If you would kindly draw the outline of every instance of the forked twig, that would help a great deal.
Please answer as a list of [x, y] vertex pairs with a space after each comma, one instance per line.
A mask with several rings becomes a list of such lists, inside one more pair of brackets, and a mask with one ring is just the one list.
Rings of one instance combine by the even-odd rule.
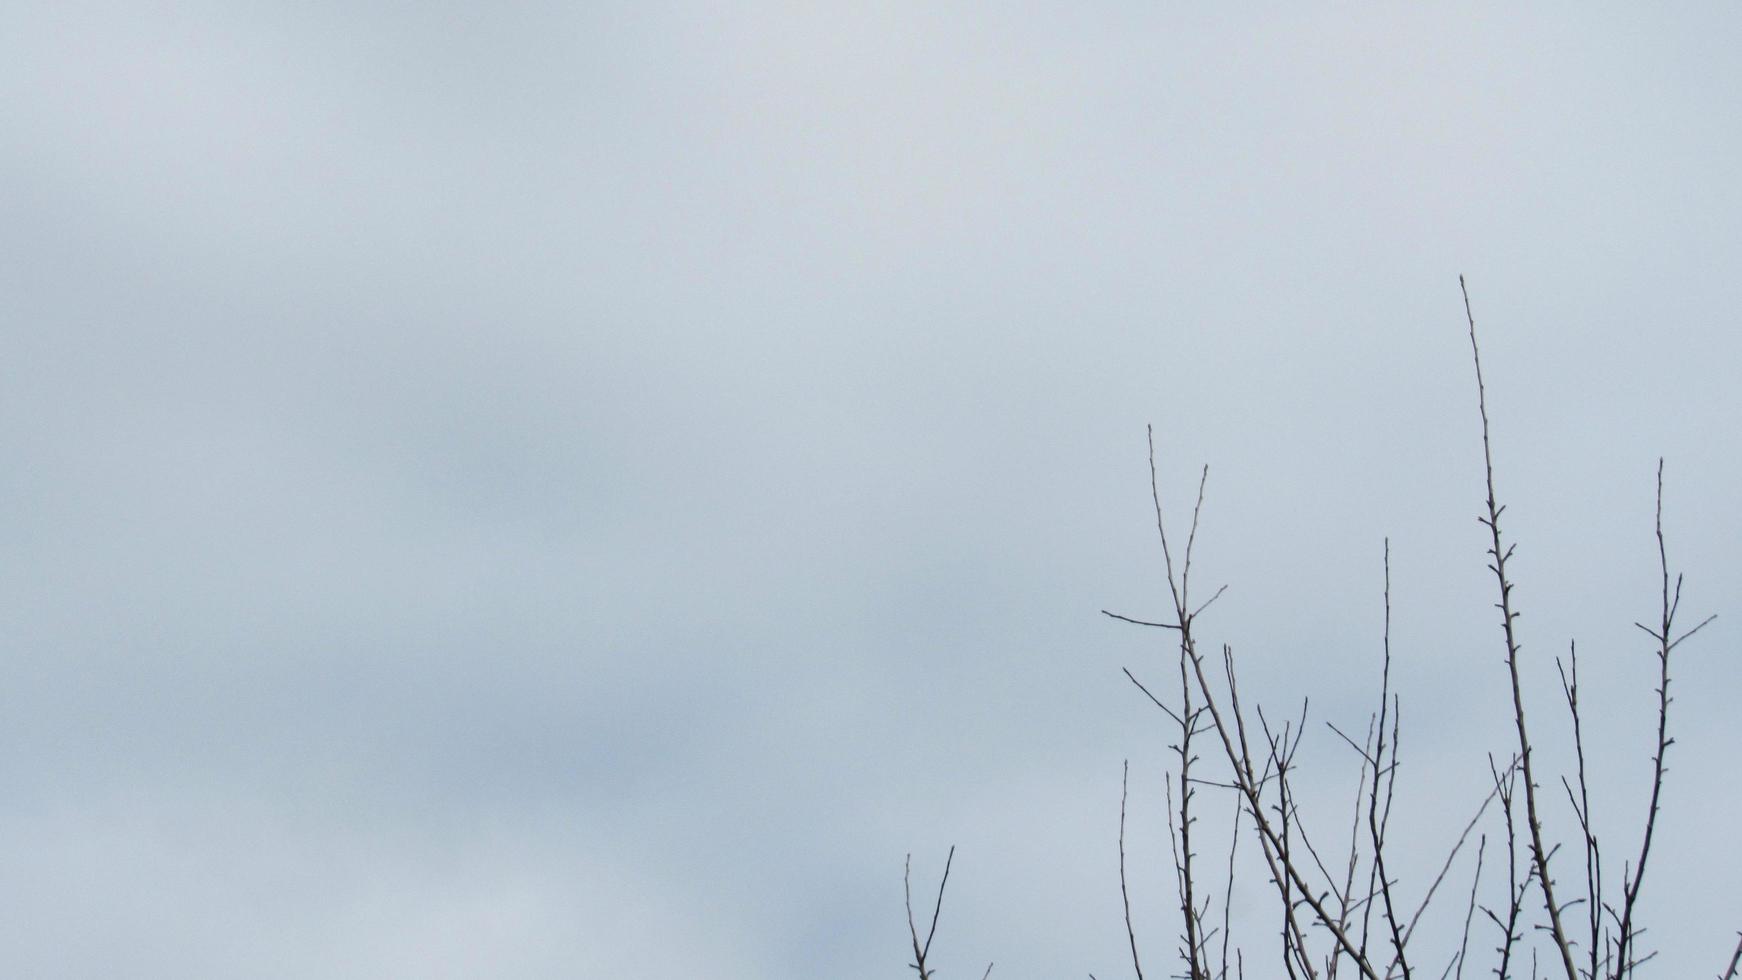
[[932, 980], [933, 975], [926, 961], [939, 919], [944, 892], [953, 860], [954, 846], [952, 845], [946, 860], [946, 865], [941, 879], [928, 934], [923, 944], [919, 940], [913, 914], [910, 882], [911, 854], [908, 855], [904, 867], [904, 892], [907, 915], [915, 960], [910, 966], [917, 971], [920, 980]]

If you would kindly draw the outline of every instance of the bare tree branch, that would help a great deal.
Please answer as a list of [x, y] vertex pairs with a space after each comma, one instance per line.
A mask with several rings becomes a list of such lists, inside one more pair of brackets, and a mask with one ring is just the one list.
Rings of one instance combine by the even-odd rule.
[[1126, 871], [1125, 838], [1126, 806], [1129, 764], [1127, 759], [1124, 765], [1122, 777], [1118, 849], [1119, 859], [1120, 888], [1124, 911], [1124, 917], [1135, 974], [1138, 980], [1143, 980], [1144, 976], [1142, 969], [1132, 921]]
[[1500, 598], [1497, 604], [1501, 612], [1525, 796], [1529, 840], [1552, 937], [1568, 980], [1579, 980], [1573, 961], [1570, 943], [1561, 921], [1560, 908], [1554, 896], [1553, 880], [1549, 870], [1549, 853], [1545, 848], [1536, 795], [1536, 783], [1519, 671], [1520, 646], [1513, 628], [1517, 613], [1513, 611], [1511, 596], [1513, 585], [1506, 572], [1506, 563], [1512, 552], [1504, 543], [1499, 521], [1503, 509], [1496, 497], [1488, 415], [1477, 337], [1465, 280], [1460, 276], [1478, 387], [1478, 402], [1482, 427], [1485, 475], [1487, 487], [1487, 516], [1480, 521], [1490, 529], [1492, 540], [1490, 554]]
[[951, 866], [955, 848], [952, 844], [946, 860], [946, 864], [940, 883], [930, 927], [924, 943], [920, 942], [914, 920], [911, 899], [910, 874], [911, 868], [911, 853], [907, 857], [904, 869], [904, 893], [906, 900], [907, 916], [915, 961], [910, 967], [916, 970], [921, 980], [932, 980], [933, 972], [927, 967], [927, 958], [941, 911], [941, 905]]
[[1666, 772], [1665, 757], [1674, 740], [1667, 733], [1670, 693], [1670, 654], [1675, 646], [1716, 618], [1711, 616], [1678, 638], [1674, 638], [1673, 622], [1681, 599], [1682, 576], [1676, 575], [1672, 594], [1662, 520], [1663, 488], [1663, 459], [1658, 460], [1655, 526], [1661, 577], [1661, 602], [1659, 626], [1653, 635], [1658, 641], [1658, 721], [1651, 790], [1639, 853], [1630, 877], [1624, 877], [1622, 905], [1615, 962], [1616, 978], [1627, 976], [1643, 959], [1630, 959], [1630, 948], [1639, 932], [1634, 925], [1634, 917], [1657, 824]]
[[1738, 971], [1742, 966], [1742, 933], [1738, 933], [1739, 939], [1737, 947], [1727, 968], [1718, 978], [1718, 980], [1734, 980], [1738, 975]]

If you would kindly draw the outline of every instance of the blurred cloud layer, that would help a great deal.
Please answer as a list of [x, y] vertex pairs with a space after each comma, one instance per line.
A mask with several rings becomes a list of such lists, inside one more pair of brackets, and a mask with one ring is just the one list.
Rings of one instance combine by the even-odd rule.
[[[961, 846], [935, 958], [955, 975], [1117, 975], [1124, 963], [1114, 848], [1120, 759], [1134, 760], [1134, 838], [1155, 958], [1172, 946], [1159, 783], [1166, 737], [1118, 669], [1162, 670], [1167, 647], [1096, 612], [1161, 609], [1142, 426], [1155, 423], [1167, 503], [1183, 521], [1200, 463], [1212, 466], [1198, 580], [1232, 585], [1205, 625], [1242, 654], [1253, 696], [1359, 724], [1376, 694], [1381, 538], [1390, 535], [1406, 742], [1398, 792], [1432, 865], [1482, 792], [1503, 675], [1480, 533], [1480, 443], [1457, 275], [1471, 277], [1542, 725], [1560, 725], [1550, 656], [1578, 637], [1591, 699], [1608, 705], [1599, 788], [1622, 840], [1632, 833], [1649, 738], [1650, 666], [1631, 621], [1653, 616], [1652, 473], [1667, 455], [1671, 557], [1689, 572], [1687, 608], [1724, 615], [1686, 654], [1653, 924], [1665, 977], [1711, 972], [1737, 924], [1694, 897], [1742, 875], [1733, 840], [1737, 592], [1742, 266], [1735, 11], [1605, 8], [1230, 12], [1159, 5], [815, 5], [21, 4], [0, 36], [0, 865], [0, 974], [39, 977], [888, 977], [903, 970], [900, 863], [910, 849], [929, 883], [950, 843]], [[1351, 761], [1326, 743], [1318, 771], [1344, 781]]]

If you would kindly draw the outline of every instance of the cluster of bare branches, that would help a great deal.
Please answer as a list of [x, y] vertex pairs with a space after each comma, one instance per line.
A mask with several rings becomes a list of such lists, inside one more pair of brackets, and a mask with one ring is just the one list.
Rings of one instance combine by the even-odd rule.
[[[1496, 495], [1485, 384], [1467, 290], [1463, 291], [1481, 417], [1487, 497], [1480, 521], [1489, 533], [1489, 567], [1495, 578], [1512, 707], [1513, 748], [1503, 764], [1490, 756], [1491, 787], [1431, 880], [1412, 903], [1388, 859], [1393, 792], [1399, 765], [1400, 703], [1391, 686], [1389, 542], [1385, 550], [1385, 623], [1379, 704], [1360, 740], [1330, 725], [1359, 758], [1358, 790], [1344, 859], [1328, 865], [1326, 843], [1310, 834], [1295, 795], [1294, 761], [1304, 733], [1307, 706], [1279, 726], [1241, 701], [1234, 654], [1225, 644], [1214, 659], [1202, 650], [1195, 626], [1205, 607], [1190, 604], [1191, 565], [1205, 489], [1201, 476], [1182, 559], [1176, 570], [1156, 477], [1153, 432], [1150, 437], [1151, 489], [1173, 608], [1170, 618], [1157, 622], [1106, 612], [1111, 618], [1175, 633], [1181, 689], [1170, 703], [1125, 672], [1177, 729], [1175, 772], [1169, 776], [1168, 820], [1183, 925], [1177, 952], [1186, 980], [1217, 980], [1244, 975], [1238, 946], [1231, 959], [1225, 898], [1221, 923], [1214, 925], [1191, 838], [1199, 787], [1231, 788], [1241, 806], [1234, 819], [1249, 822], [1278, 900], [1280, 959], [1289, 978], [1333, 978], [1343, 969], [1370, 980], [1465, 974], [1477, 912], [1496, 930], [1493, 973], [1504, 980], [1522, 967], [1527, 950], [1535, 976], [1539, 951], [1546, 950], [1569, 980], [1625, 980], [1654, 955], [1640, 946], [1639, 899], [1658, 823], [1666, 772], [1672, 650], [1711, 621], [1711, 616], [1685, 631], [1677, 626], [1682, 579], [1671, 575], [1662, 528], [1662, 465], [1659, 461], [1656, 527], [1661, 584], [1660, 611], [1652, 625], [1638, 624], [1653, 640], [1657, 671], [1657, 729], [1650, 792], [1638, 843], [1616, 883], [1605, 876], [1603, 848], [1593, 827], [1575, 647], [1560, 667], [1577, 775], [1559, 779], [1580, 829], [1572, 849], [1584, 853], [1583, 880], [1564, 883], [1554, 874], [1561, 847], [1544, 832], [1544, 798], [1520, 674], [1521, 654], [1509, 567], [1513, 552], [1500, 523], [1505, 510]], [[1457, 946], [1434, 955], [1412, 945], [1418, 925], [1474, 834], [1476, 857]], [[1503, 901], [1483, 903], [1481, 881], [1488, 850], [1488, 835], [1477, 831], [1496, 803], [1505, 856]], [[1193, 776], [1193, 739], [1207, 736], [1222, 764], [1220, 781]], [[1144, 976], [1125, 883], [1123, 795], [1120, 832], [1121, 878], [1134, 972]], [[1741, 947], [1720, 980], [1735, 978]]]
[[[1391, 819], [1398, 767], [1401, 701], [1392, 689], [1390, 548], [1384, 548], [1384, 628], [1379, 700], [1363, 735], [1328, 726], [1355, 754], [1360, 772], [1345, 836], [1334, 843], [1311, 832], [1297, 796], [1297, 757], [1307, 726], [1308, 704], [1281, 720], [1242, 700], [1232, 647], [1206, 652], [1197, 623], [1223, 590], [1194, 605], [1192, 564], [1208, 471], [1202, 471], [1183, 549], [1176, 549], [1164, 519], [1152, 429], [1149, 438], [1151, 492], [1169, 589], [1170, 612], [1147, 620], [1102, 610], [1114, 620], [1171, 633], [1177, 660], [1177, 689], [1155, 690], [1126, 669], [1126, 677], [1166, 716], [1174, 733], [1166, 790], [1168, 827], [1180, 924], [1174, 954], [1181, 980], [1242, 980], [1245, 952], [1232, 938], [1231, 904], [1241, 839], [1255, 841], [1275, 904], [1276, 953], [1289, 980], [1332, 980], [1342, 972], [1370, 980], [1493, 974], [1501, 979], [1544, 971], [1574, 980], [1628, 980], [1656, 954], [1641, 943], [1640, 896], [1657, 831], [1667, 773], [1672, 652], [1715, 617], [1684, 629], [1678, 622], [1683, 578], [1671, 574], [1662, 525], [1663, 466], [1658, 464], [1656, 517], [1660, 609], [1651, 624], [1637, 624], [1651, 639], [1656, 671], [1656, 733], [1649, 792], [1636, 842], [1625, 848], [1620, 876], [1613, 875], [1615, 849], [1594, 830], [1577, 647], [1557, 661], [1576, 771], [1558, 779], [1578, 828], [1569, 846], [1545, 831], [1544, 812], [1553, 802], [1541, 783], [1520, 667], [1522, 659], [1509, 563], [1514, 551], [1502, 529], [1480, 352], [1468, 295], [1461, 279], [1482, 426], [1488, 566], [1494, 575], [1511, 705], [1510, 747], [1488, 758], [1490, 786], [1430, 881], [1409, 885], [1394, 865]], [[1414, 942], [1424, 914], [1444, 889], [1457, 857], [1475, 851], [1455, 946], [1431, 951]], [[1226, 836], [1229, 852], [1217, 883], [1202, 859], [1197, 828], [1204, 789], [1225, 792], [1233, 803]], [[1146, 977], [1125, 858], [1129, 764], [1121, 786], [1118, 848], [1121, 897], [1132, 968], [1138, 980]], [[926, 980], [930, 935], [921, 944], [908, 902], [916, 971]], [[1742, 964], [1741, 941], [1718, 980], [1737, 980]], [[1500, 880], [1483, 887], [1484, 870], [1498, 861]], [[1583, 875], [1556, 876], [1581, 856]], [[1491, 955], [1482, 967], [1474, 962], [1486, 945]]]

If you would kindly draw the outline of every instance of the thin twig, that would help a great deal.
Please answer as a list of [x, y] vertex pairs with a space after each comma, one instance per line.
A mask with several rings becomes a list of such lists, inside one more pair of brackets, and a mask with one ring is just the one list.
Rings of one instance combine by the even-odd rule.
[[1142, 626], [1176, 630], [1182, 628], [1177, 624], [1148, 621], [1122, 615], [1103, 609], [1102, 614], [1114, 619], [1133, 624]]
[[1126, 668], [1122, 668], [1124, 675], [1158, 707], [1177, 723], [1184, 725], [1185, 723], [1181, 716], [1170, 707], [1161, 701]]
[[1601, 851], [1594, 829], [1588, 790], [1587, 766], [1578, 696], [1578, 664], [1575, 641], [1569, 643], [1570, 676], [1558, 657], [1556, 663], [1571, 719], [1577, 768], [1578, 792], [1576, 798], [1564, 775], [1562, 781], [1579, 823], [1585, 851], [1586, 893], [1585, 900], [1587, 904], [1589, 980], [1598, 980], [1600, 963], [1604, 950], [1601, 932], [1601, 919], [1603, 908]]
[[1502, 806], [1506, 831], [1508, 874], [1508, 905], [1506, 919], [1503, 923], [1494, 913], [1484, 908], [1484, 913], [1502, 929], [1503, 936], [1501, 945], [1496, 949], [1500, 957], [1496, 975], [1499, 980], [1508, 980], [1510, 963], [1514, 947], [1520, 938], [1517, 929], [1524, 893], [1534, 876], [1534, 871], [1528, 873], [1522, 885], [1518, 880], [1517, 841], [1518, 837], [1514, 816], [1515, 783], [1518, 767], [1516, 758], [1507, 768], [1503, 776], [1489, 755], [1489, 766]]
[[[1339, 903], [1339, 924], [1346, 928], [1349, 920], [1355, 876], [1359, 865], [1359, 852], [1362, 804], [1366, 794], [1366, 777], [1370, 765], [1377, 771], [1370, 754], [1375, 720], [1370, 717], [1369, 728], [1364, 745], [1358, 746], [1335, 726], [1327, 722], [1331, 729], [1353, 748], [1362, 759], [1354, 801], [1350, 830], [1349, 855], [1343, 885], [1338, 895]], [[1338, 947], [1333, 947], [1326, 975], [1334, 980], [1342, 950]], [[1365, 935], [1361, 946], [1365, 950]]]
[[[1190, 567], [1203, 506], [1208, 467], [1202, 469], [1183, 563], [1177, 580], [1166, 535], [1155, 461], [1153, 427], [1147, 428], [1148, 456], [1153, 504], [1176, 621], [1175, 628], [1179, 634], [1180, 711], [1174, 713], [1141, 684], [1137, 685], [1178, 724], [1182, 735], [1174, 747], [1180, 760], [1175, 865], [1184, 930], [1182, 955], [1186, 962], [1188, 980], [1210, 980], [1203, 947], [1204, 939], [1196, 897], [1191, 805], [1195, 792], [1190, 771], [1194, 758], [1190, 742], [1197, 729], [1198, 713], [1193, 706], [1192, 691], [1186, 664], [1194, 645], [1192, 627], [1194, 615], [1189, 609]], [[1170, 842], [1174, 837], [1175, 817], [1168, 789]], [[1133, 938], [1133, 957], [1136, 962], [1135, 942]], [[1128, 670], [1126, 675], [1138, 683]], [[1127, 617], [1113, 617], [1135, 622]]]
[[1128, 782], [1129, 763], [1126, 759], [1122, 776], [1118, 852], [1121, 895], [1124, 909], [1124, 919], [1137, 980], [1143, 980], [1144, 975], [1141, 966], [1132, 920], [1126, 872], [1125, 837], [1127, 788]]
[[1230, 839], [1226, 884], [1224, 891], [1222, 926], [1221, 966], [1218, 975], [1218, 980], [1226, 980], [1228, 969], [1228, 955], [1231, 933], [1231, 904], [1234, 887], [1234, 870], [1240, 834], [1240, 821], [1243, 809], [1242, 801], [1236, 795]]
[[1179, 601], [1181, 608], [1189, 607], [1189, 589], [1191, 562], [1203, 504], [1205, 497], [1205, 487], [1207, 483], [1208, 465], [1206, 464], [1201, 468], [1200, 481], [1194, 506], [1180, 582]]
[[[1379, 817], [1378, 803], [1380, 792], [1379, 780], [1376, 775], [1369, 798], [1368, 826], [1373, 850], [1373, 866], [1378, 879], [1386, 922], [1389, 926], [1394, 950], [1391, 966], [1401, 968], [1403, 980], [1411, 980], [1411, 969], [1406, 954], [1407, 937], [1400, 926], [1393, 901], [1384, 855], [1385, 833]], [[1391, 605], [1389, 538], [1384, 542], [1384, 614], [1381, 704], [1378, 723], [1379, 740], [1375, 748], [1375, 763], [1383, 762], [1386, 748], [1385, 727], [1389, 705], [1389, 671], [1391, 663], [1390, 637]], [[1393, 774], [1388, 782], [1386, 811], [1387, 823], [1393, 794], [1388, 787], [1394, 784], [1397, 747], [1394, 739], [1392, 745]]]
[[1480, 837], [1475, 871], [1472, 882], [1469, 901], [1463, 926], [1460, 948], [1456, 958], [1457, 966], [1455, 980], [1461, 980], [1464, 966], [1466, 961], [1471, 924], [1476, 907], [1476, 903], [1485, 853], [1486, 835]]
[[1153, 425], [1146, 427], [1151, 488], [1157, 529], [1163, 552], [1167, 578], [1175, 609], [1182, 610], [1186, 607], [1179, 587], [1176, 583], [1170, 549], [1168, 544], [1160, 499], [1158, 479], [1156, 469], [1153, 430]]
[[1734, 980], [1738, 975], [1739, 967], [1742, 967], [1742, 933], [1738, 933], [1739, 939], [1737, 947], [1727, 968], [1718, 978], [1718, 980]]
[[1412, 916], [1408, 927], [1403, 934], [1406, 942], [1412, 937], [1416, 927], [1426, 909], [1431, 902], [1438, 888], [1443, 882], [1455, 858], [1471, 833], [1497, 795], [1492, 789], [1467, 824], [1449, 853], [1438, 874], [1432, 883]]

